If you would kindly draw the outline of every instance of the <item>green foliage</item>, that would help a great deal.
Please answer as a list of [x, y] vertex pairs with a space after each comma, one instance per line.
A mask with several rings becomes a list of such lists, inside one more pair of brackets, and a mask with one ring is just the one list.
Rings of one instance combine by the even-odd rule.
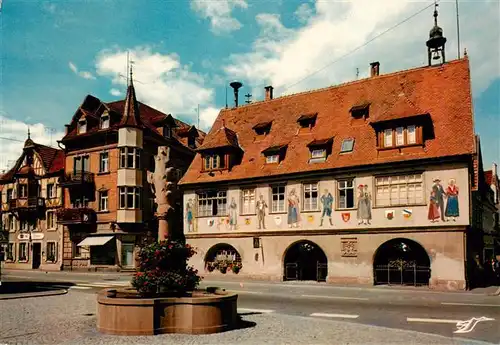
[[197, 287], [201, 280], [198, 275], [198, 271], [187, 265], [187, 261], [197, 252], [189, 245], [174, 241], [162, 241], [150, 244], [144, 247], [140, 250], [139, 257], [140, 265], [132, 280], [132, 285], [142, 296], [153, 296], [173, 294], [177, 295], [192, 291]]

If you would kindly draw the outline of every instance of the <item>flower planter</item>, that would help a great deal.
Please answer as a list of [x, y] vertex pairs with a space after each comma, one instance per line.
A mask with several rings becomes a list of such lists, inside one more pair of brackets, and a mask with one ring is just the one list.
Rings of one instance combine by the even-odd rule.
[[238, 274], [240, 270], [240, 267], [236, 266], [232, 266], [234, 267], [232, 269], [233, 273]]
[[227, 271], [227, 267], [220, 267], [219, 269], [222, 274], [225, 274]]

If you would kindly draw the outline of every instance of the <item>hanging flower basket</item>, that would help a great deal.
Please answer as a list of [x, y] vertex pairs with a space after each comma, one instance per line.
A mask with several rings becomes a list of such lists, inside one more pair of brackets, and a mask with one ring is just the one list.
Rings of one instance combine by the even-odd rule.
[[233, 273], [238, 274], [240, 270], [240, 267], [238, 265], [234, 265], [232, 268]]
[[222, 274], [225, 274], [227, 271], [227, 266], [220, 266], [219, 269]]

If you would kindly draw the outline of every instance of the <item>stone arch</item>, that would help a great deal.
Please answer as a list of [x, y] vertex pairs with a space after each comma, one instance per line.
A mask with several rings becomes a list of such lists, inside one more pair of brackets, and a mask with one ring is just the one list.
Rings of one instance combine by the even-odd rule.
[[314, 242], [307, 240], [299, 240], [288, 246], [283, 255], [283, 280], [306, 280], [325, 281], [327, 276], [328, 268], [328, 259], [322, 248]]
[[429, 285], [431, 271], [430, 267], [431, 263], [431, 259], [425, 248], [420, 244], [413, 240], [405, 238], [394, 238], [383, 243], [378, 247], [373, 256], [373, 263], [374, 285], [384, 284], [405, 285]]
[[204, 259], [204, 265], [206, 271], [211, 272], [217, 269], [222, 273], [225, 273], [229, 270], [233, 270], [234, 273], [238, 273], [242, 266], [242, 261], [241, 256], [238, 250], [233, 246], [227, 243], [217, 243], [211, 247], [206, 253]]

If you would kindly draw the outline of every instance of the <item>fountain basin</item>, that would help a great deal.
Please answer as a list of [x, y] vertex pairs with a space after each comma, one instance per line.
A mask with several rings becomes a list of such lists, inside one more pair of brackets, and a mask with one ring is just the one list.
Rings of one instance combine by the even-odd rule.
[[237, 307], [237, 294], [219, 290], [212, 291], [198, 290], [191, 293], [186, 297], [157, 297], [147, 298], [139, 297], [135, 290], [130, 289], [104, 289], [98, 294], [97, 327], [100, 332], [108, 334], [121, 335], [151, 335], [168, 333], [207, 334], [221, 332], [234, 328], [238, 322]]

